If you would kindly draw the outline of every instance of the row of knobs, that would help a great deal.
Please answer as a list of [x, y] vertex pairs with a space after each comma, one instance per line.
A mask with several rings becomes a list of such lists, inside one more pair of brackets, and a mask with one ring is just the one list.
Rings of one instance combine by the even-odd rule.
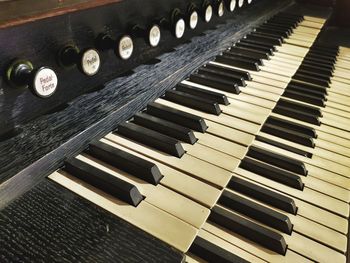
[[[98, 50], [106, 50], [113, 49], [118, 57], [124, 60], [129, 59], [132, 55], [134, 47], [132, 36], [146, 38], [146, 40], [151, 47], [156, 47], [160, 43], [161, 35], [161, 26], [170, 29], [175, 37], [179, 39], [185, 34], [186, 21], [190, 29], [196, 29], [200, 15], [206, 23], [210, 22], [215, 11], [218, 17], [223, 17], [225, 10], [225, 4], [228, 11], [233, 12], [237, 7], [242, 7], [245, 0], [213, 0], [215, 1], [204, 0], [200, 11], [194, 4], [190, 4], [186, 14], [182, 13], [179, 9], [175, 9], [172, 13], [171, 19], [169, 20], [162, 18], [148, 28], [143, 28], [137, 25], [133, 26], [130, 30], [130, 35], [125, 35], [116, 40], [108, 34], [103, 34], [99, 35], [96, 42]], [[50, 68], [46, 67], [34, 68], [31, 62], [23, 60], [15, 60], [9, 67], [6, 73], [7, 79], [12, 86], [20, 88], [30, 88], [35, 95], [42, 98], [46, 98], [52, 96], [57, 88], [58, 82], [58, 78], [55, 72]], [[93, 48], [89, 48], [81, 51], [80, 49], [72, 44], [61, 49], [58, 53], [58, 61], [60, 65], [65, 68], [76, 67], [84, 74], [88, 76], [93, 76], [97, 74], [100, 68], [101, 62], [99, 52]], [[249, 5], [253, 0], [246, 0]]]

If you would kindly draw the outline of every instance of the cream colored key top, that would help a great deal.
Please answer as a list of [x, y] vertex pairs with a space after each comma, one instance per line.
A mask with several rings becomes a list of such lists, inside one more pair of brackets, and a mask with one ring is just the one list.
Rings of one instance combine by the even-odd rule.
[[49, 178], [64, 187], [93, 203], [117, 216], [168, 244], [185, 253], [189, 248], [198, 232], [196, 228], [190, 225], [154, 206], [143, 200], [136, 208], [108, 195], [101, 191], [68, 174], [61, 172], [55, 172], [49, 176]]
[[209, 216], [210, 210], [199, 204], [159, 184], [155, 186], [117, 169], [110, 165], [88, 155], [78, 155], [76, 158], [116, 177], [133, 185], [135, 185], [142, 195], [146, 198], [147, 202], [158, 208], [163, 210], [168, 213], [197, 228], [201, 228], [204, 223]]
[[346, 147], [332, 143], [332, 142], [325, 141], [320, 139], [314, 139], [315, 143], [317, 146], [317, 148], [320, 148], [328, 150], [341, 155], [346, 156], [350, 158], [350, 149]]
[[204, 134], [199, 132], [195, 132], [195, 135], [198, 139], [198, 143], [199, 143], [206, 146], [234, 157], [240, 159], [244, 158], [247, 152], [247, 147], [229, 141], [212, 135], [206, 133]]
[[310, 21], [318, 23], [323, 25], [327, 20], [327, 19], [319, 17], [308, 16], [304, 16], [304, 18], [306, 21]]
[[[311, 220], [341, 233], [347, 235], [348, 231], [348, 221], [344, 218], [334, 214], [328, 211], [318, 207], [296, 198], [289, 196], [293, 199], [297, 208], [297, 214], [303, 217]], [[252, 177], [250, 178], [245, 178], [237, 174], [233, 175], [242, 178], [251, 182], [258, 185], [263, 188], [269, 189], [270, 191], [277, 192], [280, 194], [288, 196], [288, 194], [280, 192], [278, 189], [270, 188], [268, 185], [260, 184], [259, 180], [259, 176], [253, 173], [247, 172], [246, 176], [247, 175]], [[262, 180], [268, 181], [268, 179], [264, 179]], [[277, 187], [278, 183], [275, 184]]]
[[245, 251], [237, 246], [235, 246], [228, 242], [222, 239], [203, 229], [201, 229], [198, 234], [199, 237], [204, 239], [217, 246], [239, 257], [248, 261], [249, 262], [265, 262], [258, 257], [252, 254]]
[[247, 132], [251, 134], [256, 134], [260, 129], [260, 125], [254, 124], [254, 123], [237, 118], [223, 114], [219, 116], [214, 116], [214, 115], [195, 110], [192, 109], [188, 107], [182, 106], [162, 99], [158, 99], [154, 102], [173, 108], [202, 117], [203, 118], [229, 127]]
[[335, 102], [330, 101], [326, 101], [326, 106], [329, 107], [335, 108], [335, 109], [343, 111], [347, 113], [350, 113], [350, 107], [340, 104], [339, 104]]
[[183, 148], [186, 150], [187, 154], [211, 164], [217, 166], [230, 172], [233, 172], [238, 166], [240, 162], [240, 160], [236, 158], [222, 152], [214, 150], [213, 148], [210, 148], [199, 143], [197, 143], [194, 145], [183, 143], [182, 144]]
[[[242, 145], [247, 146], [251, 145], [255, 138], [255, 136], [248, 133], [237, 130], [217, 123], [207, 120], [206, 119], [206, 123], [208, 127], [206, 133], [211, 134], [216, 136]], [[195, 132], [196, 135], [198, 139], [198, 136], [199, 132]]]
[[[278, 97], [283, 94], [284, 90], [284, 89], [274, 87], [264, 84], [256, 82], [250, 81], [251, 82], [247, 82], [247, 86], [243, 88], [246, 89], [248, 87], [252, 89], [259, 90], [275, 94], [279, 96], [275, 96], [276, 99]], [[274, 101], [276, 100], [274, 99], [273, 99]]]
[[[221, 108], [225, 110], [228, 107], [233, 108], [237, 108], [256, 114], [264, 116], [269, 115], [271, 111], [259, 106], [250, 104], [239, 100], [228, 99], [230, 103], [230, 105], [226, 106], [220, 105]], [[246, 88], [243, 89], [246, 90]]]
[[308, 188], [306, 188], [302, 191], [289, 187], [248, 171], [240, 168], [237, 168], [234, 172], [241, 176], [249, 179], [259, 183], [259, 184], [264, 185], [281, 192], [309, 203], [334, 213], [347, 219], [349, 215], [349, 205], [344, 202]]
[[309, 48], [313, 45], [313, 42], [307, 42], [302, 40], [296, 39], [285, 39], [285, 41], [286, 43], [298, 46]]
[[281, 255], [262, 247], [259, 245], [249, 240], [244, 238], [229, 230], [221, 227], [213, 223], [208, 222], [204, 224], [203, 230], [209, 232], [218, 237], [256, 256], [268, 262], [274, 262], [278, 263], [282, 262], [286, 263], [305, 262], [311, 262], [311, 261], [289, 249], [287, 249], [286, 255]]
[[345, 139], [350, 140], [350, 133], [346, 131], [341, 130], [327, 125], [321, 124], [320, 126], [311, 124], [306, 122], [305, 122], [292, 118], [278, 114], [272, 112], [270, 116], [272, 116], [290, 121], [300, 124], [305, 125], [318, 131], [324, 132], [324, 138], [321, 138], [328, 141], [330, 140], [325, 138], [327, 137], [326, 134], [334, 135]]
[[263, 94], [264, 97], [268, 93], [262, 92], [258, 90], [250, 91], [250, 93], [255, 93], [252, 95], [250, 95], [244, 92], [242, 92], [238, 95], [233, 93], [228, 92], [219, 90], [206, 86], [195, 83], [186, 80], [181, 82], [184, 84], [192, 86], [207, 90], [221, 93], [227, 96], [228, 100], [230, 103], [230, 105], [236, 103], [240, 101], [252, 104], [257, 106], [266, 108], [267, 109], [271, 109], [275, 106], [275, 102], [273, 101], [258, 97], [262, 94]]
[[347, 148], [350, 148], [350, 141], [347, 139], [321, 131], [317, 131], [318, 139], [321, 139], [325, 141], [334, 143], [335, 144], [343, 146]]
[[347, 246], [347, 236], [342, 234], [327, 227], [321, 225], [315, 222], [303, 217], [299, 215], [294, 215], [270, 206], [243, 195], [237, 192], [227, 189], [226, 191], [232, 192], [237, 195], [241, 197], [249, 200], [255, 203], [260, 206], [269, 208], [287, 216], [290, 220], [293, 225], [292, 231], [298, 233], [314, 240], [318, 242], [331, 247], [343, 253], [346, 252]]
[[263, 148], [269, 151], [272, 151], [279, 154], [295, 159], [302, 161], [305, 165], [310, 164], [341, 175], [349, 178], [350, 176], [350, 168], [346, 166], [336, 163], [333, 162], [315, 155], [312, 159], [298, 155], [280, 148], [259, 141], [255, 141], [252, 145]]
[[133, 142], [118, 135], [112, 134], [111, 133], [105, 136], [106, 139], [142, 154], [149, 157], [178, 170], [186, 173], [196, 178], [211, 184], [219, 188], [219, 189], [226, 186], [231, 177], [230, 172], [201, 160], [194, 157], [188, 154], [183, 155], [181, 158], [174, 157], [170, 155], [154, 150], [140, 144]]
[[[250, 96], [258, 97], [260, 98], [269, 101], [273, 102], [271, 103], [269, 102], [268, 104], [269, 106], [275, 103], [280, 99], [280, 95], [275, 94], [268, 91], [260, 90], [255, 88], [251, 88], [251, 86], [247, 86], [242, 89], [241, 93]], [[265, 108], [267, 104], [265, 102]], [[269, 112], [270, 114], [270, 111]]]
[[147, 157], [141, 154], [105, 139], [102, 138], [100, 141], [110, 146], [114, 147], [151, 162], [157, 165], [158, 168], [163, 176], [160, 182], [164, 186], [177, 192], [209, 208], [213, 207], [216, 203], [222, 192], [216, 188], [185, 174], [178, 171], [172, 168], [157, 161]]

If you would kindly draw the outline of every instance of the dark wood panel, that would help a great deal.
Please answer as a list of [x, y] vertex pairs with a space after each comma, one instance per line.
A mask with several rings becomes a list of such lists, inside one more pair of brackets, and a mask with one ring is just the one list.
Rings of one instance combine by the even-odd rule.
[[0, 2], [0, 29], [13, 26], [17, 26], [22, 24], [56, 16], [73, 12], [80, 10], [96, 7], [122, 1], [123, 0], [47, 0], [43, 1], [31, 0], [12, 0], [10, 1]]
[[145, 107], [147, 103], [158, 97], [177, 83], [185, 78], [192, 72], [241, 38], [255, 26], [282, 8], [287, 7], [291, 0], [278, 1], [260, 0], [250, 9], [246, 9], [232, 18], [228, 23], [219, 25], [215, 30], [208, 31], [202, 36], [193, 38], [191, 42], [179, 46], [171, 52], [158, 56], [160, 63], [148, 65], [142, 65], [136, 68], [133, 75], [118, 78], [106, 84], [105, 89], [79, 97], [70, 103], [68, 107], [61, 111], [44, 116], [23, 126], [23, 133], [0, 143], [0, 181], [5, 182], [0, 185], [0, 207], [4, 205], [18, 195], [28, 190], [48, 174], [61, 166], [62, 160], [76, 154], [87, 146], [88, 142], [103, 135], [117, 126], [120, 121], [128, 119], [137, 111]]
[[168, 245], [95, 205], [48, 180], [44, 181], [8, 206], [0, 212], [0, 262], [7, 262], [159, 262], [180, 263], [183, 258], [183, 254], [175, 250]]

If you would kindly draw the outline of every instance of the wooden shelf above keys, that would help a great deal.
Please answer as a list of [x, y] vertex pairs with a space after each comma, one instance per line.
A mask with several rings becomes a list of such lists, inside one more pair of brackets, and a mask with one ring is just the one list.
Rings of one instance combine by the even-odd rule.
[[0, 1], [0, 29], [3, 28], [15, 26], [34, 21], [42, 19], [61, 15], [77, 11], [96, 7], [114, 3], [123, 1], [121, 0], [49, 0], [45, 1], [27, 0], [12, 0], [8, 1]]

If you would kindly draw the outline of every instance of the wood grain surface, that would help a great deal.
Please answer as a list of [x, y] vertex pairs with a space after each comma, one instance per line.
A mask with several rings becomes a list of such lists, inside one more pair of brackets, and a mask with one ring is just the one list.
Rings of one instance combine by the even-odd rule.
[[81, 96], [71, 102], [67, 108], [44, 116], [23, 126], [23, 132], [8, 140], [0, 143], [0, 181], [4, 182], [0, 186], [0, 208], [17, 196], [26, 191], [39, 182], [46, 176], [61, 166], [64, 159], [77, 154], [86, 147], [91, 140], [101, 137], [116, 127], [120, 122], [129, 118], [174, 85], [185, 78], [192, 72], [241, 38], [255, 26], [273, 14], [288, 6], [292, 2], [287, 0], [279, 2], [262, 0], [255, 3], [254, 8], [247, 8], [226, 23], [220, 25], [215, 29], [207, 31], [202, 36], [193, 38], [191, 42], [179, 46], [174, 50], [158, 57], [159, 64], [141, 65], [134, 70], [134, 74], [118, 78], [106, 84], [104, 89]]

